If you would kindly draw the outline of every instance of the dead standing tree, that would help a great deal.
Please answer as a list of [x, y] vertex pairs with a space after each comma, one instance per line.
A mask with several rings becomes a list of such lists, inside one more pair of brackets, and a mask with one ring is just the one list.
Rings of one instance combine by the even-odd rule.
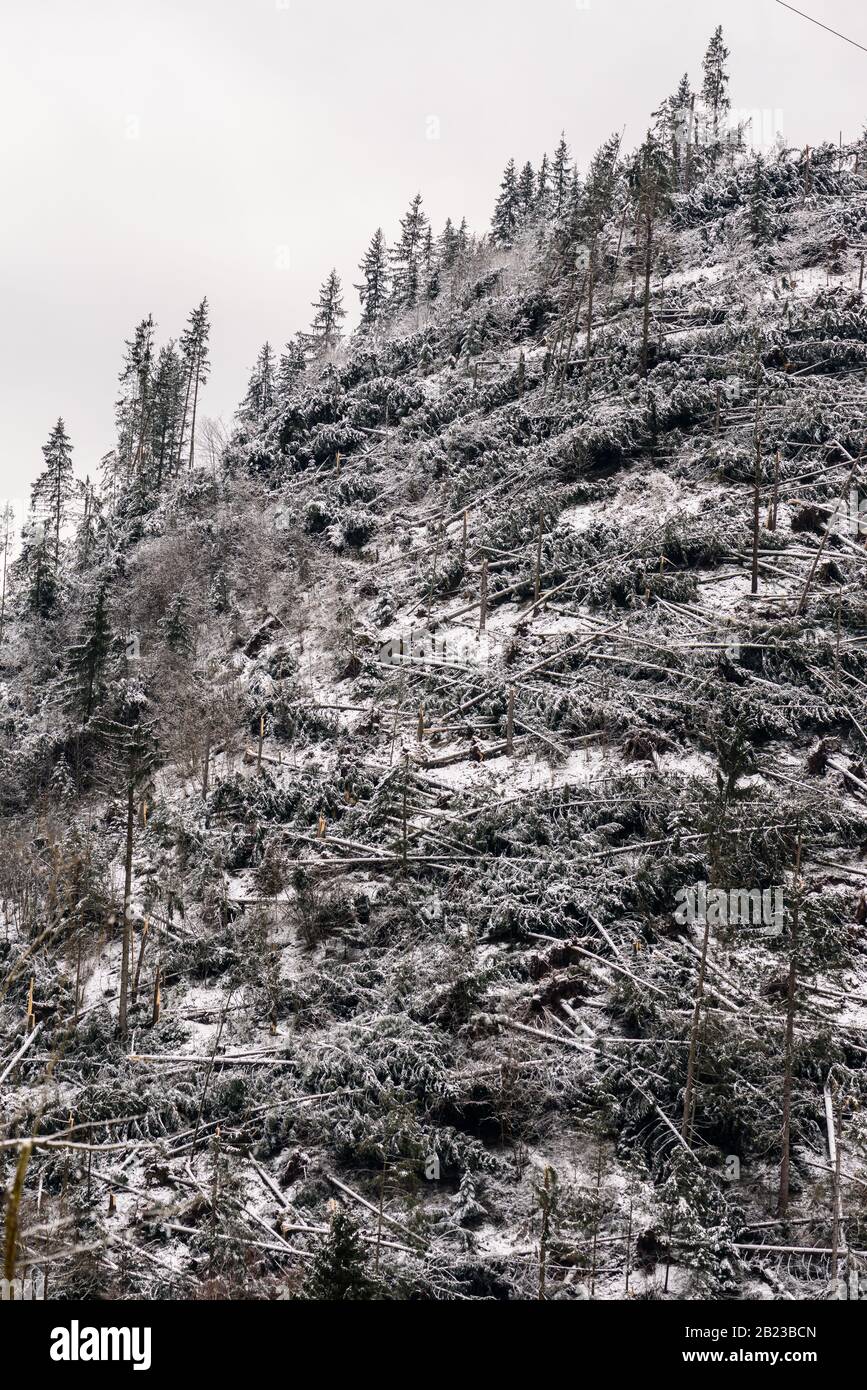
[[651, 280], [654, 257], [654, 230], [657, 216], [665, 210], [669, 185], [668, 165], [662, 145], [654, 135], [649, 132], [640, 153], [640, 167], [636, 213], [636, 222], [643, 229], [643, 252], [644, 283], [640, 369], [642, 377], [647, 377], [649, 369], [649, 356]]
[[10, 546], [10, 538], [13, 527], [14, 517], [14, 511], [12, 505], [7, 502], [0, 512], [0, 524], [3, 528], [3, 537], [0, 543], [2, 547], [2, 581], [0, 581], [0, 645], [3, 641], [6, 607], [7, 573]]
[[777, 1215], [784, 1218], [788, 1211], [790, 1179], [791, 1128], [793, 1077], [795, 1009], [797, 988], [797, 961], [801, 889], [800, 876], [802, 849], [802, 831], [799, 817], [793, 879], [793, 898], [791, 918], [791, 945], [787, 989], [783, 1090], [782, 1147]]
[[102, 774], [105, 783], [115, 791], [122, 786], [125, 805], [123, 929], [122, 936], [118, 1022], [118, 1033], [123, 1039], [128, 1034], [128, 1003], [132, 953], [132, 918], [131, 914], [134, 831], [138, 796], [146, 788], [158, 754], [154, 720], [146, 717], [147, 699], [141, 688], [127, 687], [122, 691], [112, 716], [103, 716], [98, 723], [98, 730], [105, 752]]
[[195, 433], [199, 388], [207, 382], [210, 366], [207, 349], [210, 330], [208, 315], [208, 301], [206, 297], [188, 316], [188, 322], [180, 341], [185, 390], [180, 432], [176, 461], [176, 471], [180, 470], [184, 447], [188, 415], [191, 408], [189, 466], [191, 471], [194, 465]]
[[760, 500], [763, 474], [762, 444], [762, 371], [759, 339], [757, 334], [756, 347], [756, 388], [754, 434], [754, 460], [752, 539], [751, 585], [751, 593], [753, 597], [757, 596], [759, 591]]

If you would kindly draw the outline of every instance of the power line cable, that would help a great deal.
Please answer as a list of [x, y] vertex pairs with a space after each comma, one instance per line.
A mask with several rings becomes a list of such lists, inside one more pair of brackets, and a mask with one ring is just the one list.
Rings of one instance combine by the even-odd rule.
[[774, 0], [777, 3], [818, 26], [830, 33], [840, 38], [864, 52], [867, 52], [867, 47], [852, 39], [802, 11], [787, 3], [786, 0]]

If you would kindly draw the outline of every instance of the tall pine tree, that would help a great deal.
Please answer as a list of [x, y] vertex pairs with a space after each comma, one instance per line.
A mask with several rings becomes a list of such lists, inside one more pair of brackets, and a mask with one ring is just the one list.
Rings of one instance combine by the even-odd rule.
[[536, 196], [536, 177], [531, 162], [527, 161], [523, 167], [518, 178], [517, 189], [518, 210], [520, 215], [523, 219], [529, 219], [532, 215], [535, 208]]
[[594, 240], [612, 211], [614, 195], [617, 183], [618, 161], [620, 146], [620, 136], [614, 132], [597, 150], [589, 165], [583, 192], [582, 207], [583, 231], [589, 245]]
[[450, 272], [454, 267], [458, 256], [459, 246], [459, 237], [450, 218], [448, 216], [439, 240], [438, 252], [441, 269], [445, 272]]
[[729, 78], [726, 66], [730, 51], [724, 45], [722, 26], [718, 26], [710, 40], [703, 61], [703, 78], [701, 94], [709, 120], [711, 138], [714, 149], [718, 148], [720, 141], [720, 130], [723, 119], [730, 106], [728, 91]]
[[421, 257], [421, 277], [420, 296], [425, 302], [430, 304], [438, 297], [439, 289], [440, 266], [437, 246], [429, 223], [423, 238]]
[[422, 207], [422, 197], [420, 193], [413, 198], [406, 214], [401, 220], [401, 236], [391, 255], [393, 270], [393, 301], [398, 310], [413, 308], [417, 305], [423, 292], [423, 277], [422, 272], [423, 252], [429, 221]]
[[572, 173], [569, 148], [565, 139], [565, 134], [561, 132], [561, 137], [555, 151], [551, 167], [551, 215], [556, 219], [561, 218], [566, 212]]
[[119, 379], [120, 395], [116, 403], [116, 417], [118, 436], [118, 455], [128, 475], [131, 476], [136, 467], [140, 465], [151, 399], [155, 325], [151, 314], [136, 326], [132, 339], [126, 341], [124, 360]]
[[159, 491], [178, 447], [182, 413], [183, 367], [175, 344], [172, 339], [159, 352], [153, 380], [153, 404], [151, 413], [150, 452], [153, 463], [153, 481], [155, 488]]
[[71, 459], [72, 447], [62, 418], [59, 418], [42, 450], [45, 461], [45, 467], [32, 486], [31, 509], [34, 515], [43, 519], [53, 539], [55, 565], [59, 562], [61, 530], [67, 519], [69, 503], [75, 493], [75, 481]]
[[374, 234], [359, 266], [363, 277], [362, 283], [356, 285], [362, 309], [359, 327], [362, 333], [375, 332], [381, 324], [387, 310], [389, 294], [389, 277], [388, 254], [383, 230], [379, 228]]
[[536, 176], [535, 207], [539, 217], [546, 217], [550, 214], [551, 198], [551, 166], [547, 153], [544, 153]]
[[687, 144], [692, 135], [693, 111], [693, 99], [688, 74], [685, 73], [674, 93], [664, 101], [654, 115], [654, 133], [667, 152], [671, 166], [673, 187], [680, 187], [685, 167]]
[[289, 396], [297, 383], [306, 371], [306, 358], [302, 334], [298, 334], [296, 341], [287, 343], [280, 357], [278, 365], [276, 387], [278, 400], [282, 401]]
[[208, 345], [210, 330], [207, 297], [189, 313], [186, 327], [180, 338], [180, 347], [184, 385], [184, 396], [176, 467], [180, 469], [186, 437], [188, 418], [190, 422], [189, 435], [189, 469], [193, 469], [194, 465], [196, 420], [199, 388], [207, 382], [210, 368]]
[[102, 583], [88, 601], [76, 641], [69, 652], [67, 684], [73, 708], [85, 722], [89, 719], [101, 697], [101, 681], [111, 648], [112, 636], [107, 610], [106, 586]]
[[2, 548], [2, 579], [0, 579], [0, 645], [2, 645], [4, 633], [6, 614], [7, 584], [9, 555], [14, 529], [14, 509], [11, 503], [6, 502], [0, 511], [0, 548]]
[[510, 159], [504, 172], [492, 220], [492, 236], [494, 241], [501, 246], [511, 246], [518, 223], [520, 208], [520, 198], [516, 168], [514, 159]]
[[333, 350], [339, 342], [342, 334], [341, 325], [347, 313], [344, 308], [341, 281], [336, 269], [332, 269], [320, 288], [318, 300], [311, 306], [316, 310], [312, 323], [309, 337], [312, 348], [318, 355], [324, 355]]
[[21, 594], [26, 610], [37, 617], [48, 618], [53, 614], [59, 592], [59, 570], [55, 554], [53, 539], [44, 521], [32, 515], [26, 526], [22, 528], [20, 549], [12, 569], [13, 586]]
[[249, 381], [246, 395], [238, 413], [244, 421], [255, 428], [261, 428], [274, 404], [276, 371], [273, 352], [267, 340], [260, 351]]
[[81, 572], [87, 572], [95, 555], [102, 517], [102, 503], [96, 488], [92, 484], [88, 475], [83, 483], [83, 513], [77, 529], [76, 540], [76, 565]]

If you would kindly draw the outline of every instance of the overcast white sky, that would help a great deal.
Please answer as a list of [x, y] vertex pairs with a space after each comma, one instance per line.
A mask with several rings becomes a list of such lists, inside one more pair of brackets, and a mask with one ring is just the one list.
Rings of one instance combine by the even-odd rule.
[[[264, 338], [278, 346], [310, 320], [310, 302], [332, 263], [350, 288], [362, 250], [380, 222], [391, 240], [410, 197], [420, 188], [437, 231], [448, 214], [485, 231], [503, 166], [510, 156], [535, 163], [564, 129], [582, 168], [602, 138], [625, 123], [627, 146], [640, 139], [651, 111], [688, 69], [696, 82], [709, 33], [721, 21], [730, 50], [734, 106], [782, 111], [785, 137], [794, 145], [856, 136], [866, 120], [867, 55], [767, 0], [406, 0], [2, 0], [0, 11], [0, 201], [0, 495], [20, 496], [42, 464], [40, 447], [58, 413], [66, 419], [79, 472], [91, 471], [113, 442], [113, 403], [123, 341], [139, 318], [153, 311], [163, 339], [179, 331], [190, 307], [206, 293], [212, 306], [212, 377], [202, 399], [205, 413], [230, 419]], [[799, 0], [798, 7], [867, 45], [867, 13], [862, 0]], [[429, 139], [431, 116], [439, 120], [439, 139]]]

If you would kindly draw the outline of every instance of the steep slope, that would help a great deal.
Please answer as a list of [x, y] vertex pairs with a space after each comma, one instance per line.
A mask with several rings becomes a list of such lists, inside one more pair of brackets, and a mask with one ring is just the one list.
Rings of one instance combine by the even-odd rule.
[[[867, 1248], [863, 1199], [867, 969], [865, 954], [867, 552], [860, 523], [867, 331], [860, 253], [867, 237], [867, 188], [854, 147], [776, 156], [758, 182], [754, 162], [732, 156], [647, 218], [646, 163], [624, 162], [589, 223], [531, 222], [499, 247], [483, 241], [444, 282], [437, 299], [303, 370], [262, 414], [243, 417], [220, 467], [173, 480], [151, 508], [118, 505], [99, 530], [114, 633], [135, 634], [100, 667], [106, 704], [83, 720], [65, 702], [71, 674], [56, 635], [75, 631], [76, 607], [39, 633], [18, 619], [4, 649], [5, 940], [0, 1115], [8, 1180], [23, 1138], [37, 1136], [20, 1210], [21, 1264], [81, 1246], [50, 1266], [57, 1292], [291, 1295], [354, 1264], [329, 1227], [336, 1201], [361, 1225], [359, 1268], [384, 1298], [824, 1296], [829, 1279]], [[127, 780], [135, 798], [129, 1036], [117, 1027]], [[107, 722], [132, 705], [153, 730], [154, 754], [134, 777]]]

